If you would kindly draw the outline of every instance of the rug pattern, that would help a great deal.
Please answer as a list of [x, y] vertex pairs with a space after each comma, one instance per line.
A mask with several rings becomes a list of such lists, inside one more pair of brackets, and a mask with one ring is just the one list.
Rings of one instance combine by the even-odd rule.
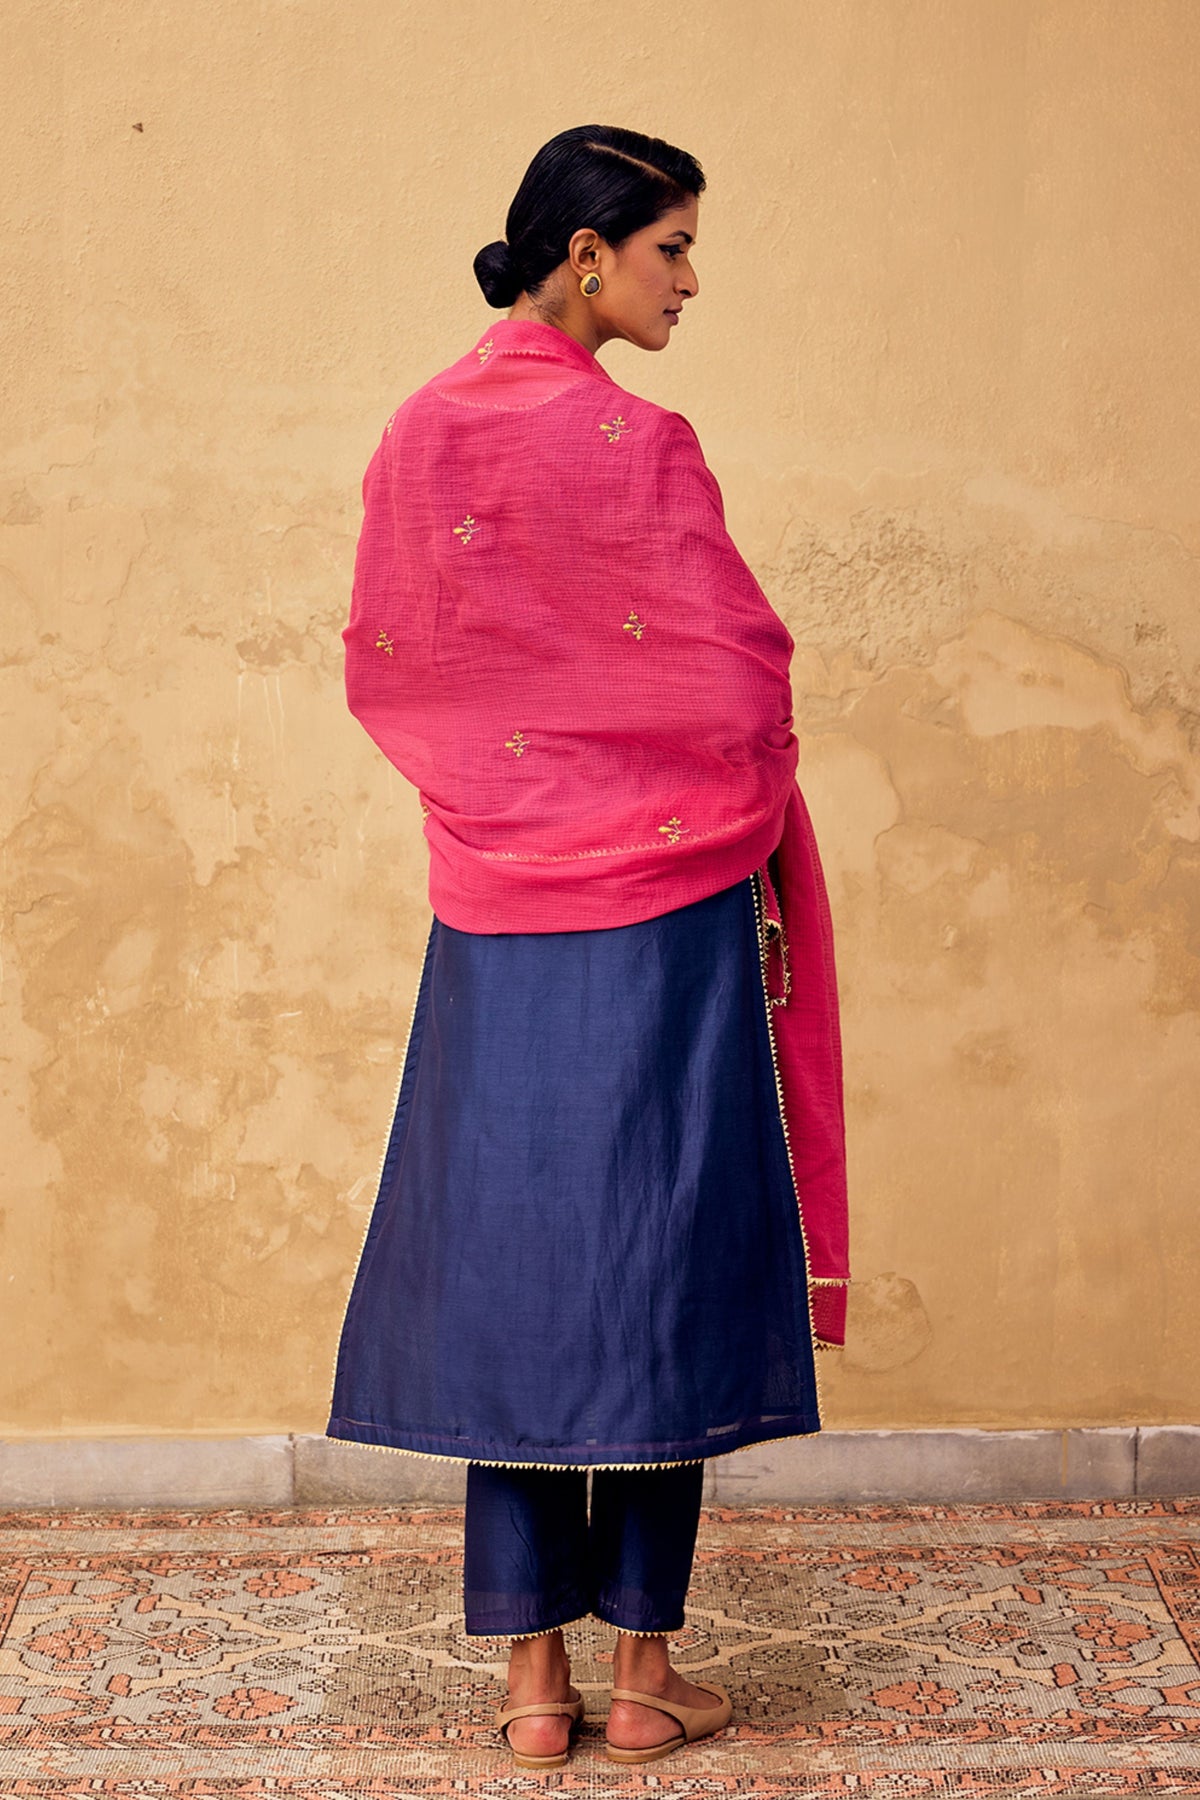
[[502, 1678], [505, 1648], [461, 1633], [461, 1511], [416, 1508], [204, 1513], [0, 1514], [0, 1797], [25, 1800], [343, 1800], [459, 1796], [510, 1800], [549, 1791], [622, 1800], [694, 1796], [832, 1800], [1200, 1794], [1200, 1500], [1011, 1506], [707, 1510], [702, 1523], [686, 1626], [672, 1641], [677, 1664], [729, 1686], [736, 1711], [728, 1734], [637, 1770], [607, 1763], [600, 1747], [613, 1634], [594, 1620], [568, 1629], [576, 1680], [589, 1701], [589, 1725], [567, 1770], [546, 1777], [515, 1770], [489, 1725]]

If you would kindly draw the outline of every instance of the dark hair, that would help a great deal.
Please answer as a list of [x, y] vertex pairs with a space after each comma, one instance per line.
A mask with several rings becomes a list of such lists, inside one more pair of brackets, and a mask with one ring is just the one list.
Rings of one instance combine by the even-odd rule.
[[510, 307], [522, 291], [534, 292], [567, 257], [570, 237], [580, 228], [591, 227], [612, 247], [703, 191], [706, 179], [695, 158], [659, 139], [621, 128], [593, 125], [570, 128], [548, 141], [534, 156], [507, 211], [506, 237], [483, 247], [473, 259], [473, 270], [489, 305], [498, 308]]

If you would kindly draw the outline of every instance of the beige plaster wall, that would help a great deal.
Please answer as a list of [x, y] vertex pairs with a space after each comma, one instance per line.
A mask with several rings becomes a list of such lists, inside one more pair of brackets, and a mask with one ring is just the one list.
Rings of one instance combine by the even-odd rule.
[[730, 528], [793, 631], [801, 774], [826, 861], [840, 949], [856, 1273], [850, 1352], [822, 1363], [832, 1425], [1157, 1423], [1199, 1418], [1197, 753], [1198, 131], [1200, 12], [1191, 0], [778, 0], [575, 8], [341, 0], [9, 0], [2, 99], [4, 252], [12, 279], [3, 343], [0, 575], [3, 613], [2, 1432], [320, 1430], [342, 1308], [371, 1201], [428, 914], [418, 805], [342, 706], [340, 661], [363, 466], [396, 402], [475, 339], [490, 317], [469, 272], [536, 146], [569, 123], [626, 122], [687, 145], [709, 172], [696, 257], [703, 293], [665, 355], [605, 349], [615, 376], [692, 418], [726, 492]]

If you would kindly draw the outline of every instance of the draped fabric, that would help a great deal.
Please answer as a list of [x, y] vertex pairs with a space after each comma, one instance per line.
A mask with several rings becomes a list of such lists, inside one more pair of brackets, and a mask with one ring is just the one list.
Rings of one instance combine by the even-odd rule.
[[466, 354], [425, 383], [393, 413], [367, 470], [350, 620], [344, 634], [348, 704], [383, 752], [419, 790], [430, 853], [429, 901], [438, 920], [465, 933], [538, 933], [618, 927], [653, 918], [775, 868], [768, 896], [775, 1053], [820, 1338], [842, 1342], [848, 1250], [841, 1050], [831, 917], [817, 844], [795, 774], [798, 759], [788, 672], [794, 642], [727, 533], [720, 489], [686, 418], [622, 389], [584, 345], [543, 321], [496, 321]]

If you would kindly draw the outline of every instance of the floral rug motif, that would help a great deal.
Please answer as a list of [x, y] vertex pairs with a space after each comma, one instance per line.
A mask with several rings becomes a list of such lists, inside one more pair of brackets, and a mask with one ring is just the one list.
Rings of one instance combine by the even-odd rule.
[[0, 1800], [414, 1800], [438, 1796], [511, 1800], [553, 1791], [580, 1800], [735, 1800], [967, 1800], [1200, 1794], [1200, 1500], [995, 1506], [710, 1509], [703, 1515], [686, 1626], [672, 1641], [677, 1664], [729, 1687], [736, 1709], [730, 1730], [659, 1763], [628, 1769], [605, 1761], [601, 1744], [613, 1633], [594, 1620], [567, 1629], [576, 1680], [589, 1702], [589, 1721], [568, 1769], [544, 1776], [515, 1769], [490, 1726], [504, 1668], [504, 1646], [465, 1638], [461, 1628], [461, 1511], [412, 1507], [261, 1512], [0, 1514]]

